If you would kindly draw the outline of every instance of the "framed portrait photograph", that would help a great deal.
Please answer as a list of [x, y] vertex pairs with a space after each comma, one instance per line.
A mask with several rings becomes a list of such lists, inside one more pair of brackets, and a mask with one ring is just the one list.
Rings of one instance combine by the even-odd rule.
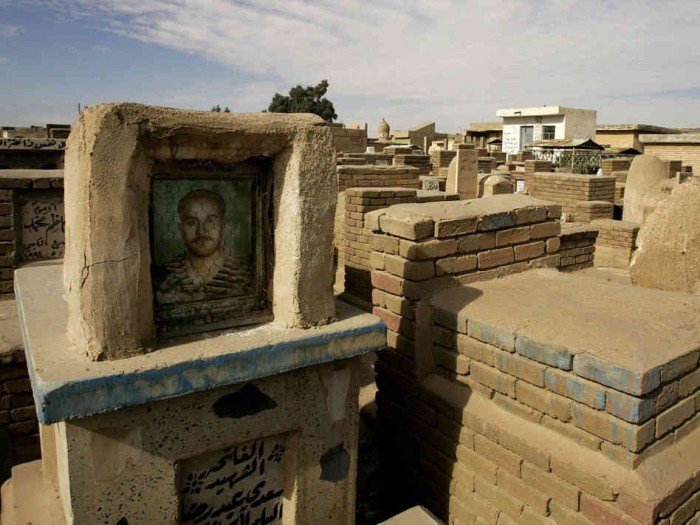
[[267, 289], [271, 254], [271, 177], [267, 164], [262, 159], [235, 165], [221, 165], [197, 162], [158, 164], [153, 169], [150, 210], [152, 274], [155, 319], [160, 336], [173, 336], [271, 320]]

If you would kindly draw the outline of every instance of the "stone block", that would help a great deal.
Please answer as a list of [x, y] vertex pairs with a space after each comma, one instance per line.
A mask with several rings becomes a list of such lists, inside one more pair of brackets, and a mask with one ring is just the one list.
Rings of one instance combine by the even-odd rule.
[[477, 265], [477, 257], [474, 253], [468, 255], [464, 255], [439, 259], [435, 264], [435, 270], [437, 275], [464, 273], [476, 269]]
[[516, 384], [516, 399], [520, 402], [542, 414], [547, 412], [547, 395], [546, 390], [529, 384], [524, 381], [518, 381]]
[[491, 367], [478, 362], [472, 362], [470, 371], [473, 378], [480, 383], [494, 390], [510, 397], [515, 398], [515, 384], [516, 380], [511, 376], [502, 373]]
[[660, 385], [660, 371], [658, 367], [642, 372], [625, 368], [611, 362], [589, 354], [579, 354], [574, 357], [573, 371], [578, 375], [609, 387], [634, 395], [642, 395], [652, 391]]
[[435, 223], [434, 236], [439, 239], [465, 235], [476, 231], [478, 217], [467, 217], [465, 218], [445, 219], [439, 220]]
[[557, 220], [552, 222], [546, 222], [537, 224], [533, 224], [531, 227], [530, 237], [533, 239], [537, 239], [558, 236], [561, 232], [561, 225]]
[[655, 439], [655, 422], [652, 420], [642, 425], [635, 425], [616, 418], [604, 412], [599, 411], [577, 404], [572, 407], [572, 422], [579, 428], [595, 435], [611, 443], [621, 445], [633, 452], [638, 452]]
[[432, 261], [425, 261], [419, 262], [413, 261], [409, 261], [401, 257], [393, 255], [385, 255], [384, 262], [386, 271], [394, 275], [415, 281], [429, 279], [435, 275], [435, 269]]
[[473, 234], [459, 239], [459, 251], [466, 253], [487, 250], [496, 247], [496, 232], [486, 232], [488, 233]]
[[399, 246], [399, 254], [407, 259], [415, 261], [420, 261], [444, 257], [455, 254], [458, 250], [459, 239], [447, 239], [443, 240], [435, 239], [419, 242], [414, 242], [401, 239]]
[[434, 228], [434, 224], [432, 220], [424, 217], [414, 216], [404, 217], [406, 216], [393, 216], [384, 214], [379, 219], [380, 226], [382, 231], [391, 235], [402, 238], [412, 240], [420, 240], [432, 236]]
[[559, 346], [538, 342], [524, 336], [517, 336], [515, 342], [515, 351], [519, 354], [539, 362], [565, 370], [572, 370], [572, 365], [573, 357], [569, 349]]
[[659, 438], [681, 425], [693, 416], [695, 412], [694, 398], [686, 398], [657, 416], [656, 421], [656, 437]]
[[457, 351], [461, 354], [490, 366], [493, 364], [494, 348], [489, 345], [482, 343], [471, 337], [460, 334], [457, 337]]
[[688, 396], [700, 388], [700, 369], [698, 369], [685, 376], [680, 379], [679, 384], [679, 395], [682, 397], [686, 397]]
[[507, 330], [485, 324], [471, 318], [467, 323], [467, 332], [469, 336], [478, 340], [508, 351], [512, 353], [515, 349], [515, 335]]
[[496, 246], [503, 246], [527, 242], [530, 238], [530, 228], [526, 226], [524, 227], [507, 229], [505, 230], [500, 230], [496, 231]]
[[639, 525], [638, 523], [611, 504], [596, 499], [587, 494], [583, 493], [581, 496], [580, 506], [582, 514], [594, 523], [599, 524]]
[[494, 365], [497, 369], [514, 376], [527, 382], [539, 387], [544, 387], [544, 374], [546, 367], [529, 359], [523, 358], [517, 355], [502, 351], [496, 350], [494, 354]]
[[514, 247], [514, 252], [515, 260], [517, 261], [535, 258], [540, 256], [544, 254], [545, 250], [545, 243], [542, 241], [532, 243], [520, 245]]
[[514, 253], [512, 247], [508, 247], [504, 248], [500, 248], [478, 253], [478, 265], [479, 269], [487, 269], [508, 264], [514, 262]]

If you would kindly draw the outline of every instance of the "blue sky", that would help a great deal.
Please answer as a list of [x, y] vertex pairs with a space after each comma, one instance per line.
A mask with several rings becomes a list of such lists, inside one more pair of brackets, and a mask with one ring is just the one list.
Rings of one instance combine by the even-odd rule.
[[700, 127], [700, 11], [695, 0], [585, 0], [453, 0], [364, 2], [360, 0], [247, 0], [0, 0], [0, 125], [24, 125], [74, 121], [78, 106], [111, 101], [126, 101], [205, 110], [218, 103], [235, 111], [258, 111], [266, 107], [273, 94], [297, 84], [314, 84], [326, 77], [330, 83], [329, 95], [342, 122], [368, 122], [372, 133], [383, 116], [396, 129], [435, 119], [440, 131], [458, 131], [474, 121], [494, 121], [497, 108], [559, 104], [598, 110], [598, 123], [643, 123], [671, 126]]

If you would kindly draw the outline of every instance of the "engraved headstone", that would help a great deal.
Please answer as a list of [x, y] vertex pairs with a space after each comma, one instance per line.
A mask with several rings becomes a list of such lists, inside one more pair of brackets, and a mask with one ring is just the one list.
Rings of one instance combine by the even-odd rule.
[[65, 244], [65, 229], [64, 206], [60, 196], [43, 196], [39, 197], [25, 198], [20, 199], [20, 213], [21, 228], [20, 237], [22, 246], [21, 251], [23, 260], [33, 260], [50, 259], [63, 257]]
[[282, 523], [282, 512], [285, 476], [284, 465], [286, 446], [284, 438], [279, 436], [252, 441], [201, 455], [182, 462], [180, 483], [181, 523], [186, 524], [222, 523], [241, 525]]

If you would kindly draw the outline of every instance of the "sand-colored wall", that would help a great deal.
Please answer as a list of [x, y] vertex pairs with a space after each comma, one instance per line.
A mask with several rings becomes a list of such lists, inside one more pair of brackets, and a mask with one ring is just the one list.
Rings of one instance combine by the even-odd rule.
[[332, 227], [337, 192], [332, 135], [318, 117], [312, 115], [234, 114], [187, 111], [128, 104], [95, 105], [83, 111], [68, 140], [65, 199], [67, 229], [64, 277], [69, 308], [68, 333], [78, 349], [94, 360], [121, 358], [146, 352], [155, 342], [148, 217], [151, 167], [154, 162], [193, 160], [235, 163], [259, 156], [271, 158], [273, 175], [274, 266], [271, 302], [275, 323], [282, 326], [309, 326], [326, 323], [334, 317]]

